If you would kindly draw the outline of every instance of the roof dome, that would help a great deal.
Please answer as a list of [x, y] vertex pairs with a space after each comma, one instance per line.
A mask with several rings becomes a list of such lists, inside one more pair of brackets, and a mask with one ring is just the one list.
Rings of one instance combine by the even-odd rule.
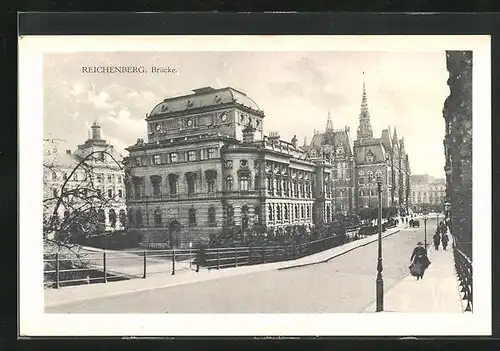
[[183, 111], [196, 108], [212, 106], [221, 104], [234, 103], [239, 104], [254, 110], [257, 112], [262, 112], [256, 103], [244, 93], [230, 87], [215, 89], [211, 87], [202, 87], [204, 88], [194, 89], [192, 94], [163, 99], [165, 100], [158, 104], [151, 111], [150, 116], [169, 114], [175, 112]]

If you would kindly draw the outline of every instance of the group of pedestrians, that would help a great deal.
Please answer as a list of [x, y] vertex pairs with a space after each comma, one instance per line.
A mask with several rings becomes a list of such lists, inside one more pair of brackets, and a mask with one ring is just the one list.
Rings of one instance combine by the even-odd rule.
[[[427, 249], [422, 242], [418, 242], [417, 247], [415, 247], [412, 253], [410, 260], [411, 264], [409, 267], [411, 275], [416, 276], [418, 281], [419, 280], [423, 279], [424, 273], [431, 263], [427, 255]], [[445, 251], [448, 245], [449, 239], [447, 232], [446, 225], [442, 222], [437, 225], [436, 233], [433, 238], [436, 251], [439, 250], [439, 246], [441, 243]]]
[[442, 244], [443, 250], [446, 250], [449, 240], [447, 233], [446, 225], [442, 222], [438, 225], [436, 232], [433, 237], [434, 245], [436, 252], [437, 250], [438, 252], [440, 243]]

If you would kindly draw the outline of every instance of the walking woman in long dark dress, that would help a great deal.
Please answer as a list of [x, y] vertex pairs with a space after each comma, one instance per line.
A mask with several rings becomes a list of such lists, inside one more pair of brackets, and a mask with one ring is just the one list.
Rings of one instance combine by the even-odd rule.
[[422, 279], [424, 275], [425, 271], [431, 263], [427, 256], [427, 250], [420, 241], [414, 249], [410, 259], [411, 263], [410, 267], [410, 271], [412, 275], [417, 277], [417, 280]]

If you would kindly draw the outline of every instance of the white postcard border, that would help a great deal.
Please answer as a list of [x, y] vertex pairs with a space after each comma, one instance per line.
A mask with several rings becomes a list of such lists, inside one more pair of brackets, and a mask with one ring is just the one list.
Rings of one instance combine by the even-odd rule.
[[[114, 335], [118, 336], [223, 335], [310, 335], [491, 335], [491, 81], [490, 36], [212, 36], [191, 36], [79, 37], [73, 36], [43, 37], [24, 37], [19, 38], [19, 154], [20, 179], [19, 248], [20, 252], [19, 283], [20, 334], [24, 336], [97, 336]], [[445, 61], [445, 50], [473, 50], [473, 200], [474, 314], [414, 314], [392, 313], [341, 314], [213, 314], [160, 315], [110, 314], [106, 315], [44, 314], [44, 303], [41, 229], [42, 217], [43, 102], [42, 67], [43, 52], [106, 51], [227, 51], [417, 51], [442, 50]]]

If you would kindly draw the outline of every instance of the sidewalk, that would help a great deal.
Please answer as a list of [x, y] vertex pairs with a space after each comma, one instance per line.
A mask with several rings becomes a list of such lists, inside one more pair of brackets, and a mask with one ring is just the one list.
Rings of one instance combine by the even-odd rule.
[[[458, 282], [455, 273], [453, 251], [450, 247], [444, 252], [441, 246], [439, 251], [435, 251], [433, 247], [428, 248], [428, 254], [431, 264], [425, 273], [423, 280], [416, 281], [416, 277], [410, 275], [384, 293], [384, 312], [425, 313], [462, 313], [463, 309], [458, 287]], [[376, 306], [375, 302], [366, 308], [363, 312], [375, 312]]]
[[[349, 252], [359, 247], [365, 246], [377, 240], [377, 235], [373, 235], [363, 239], [359, 240], [315, 254], [295, 260], [257, 265], [228, 268], [217, 270], [200, 269], [200, 272], [190, 271], [188, 270], [179, 272], [172, 276], [170, 272], [166, 273], [159, 273], [149, 276], [145, 279], [134, 279], [116, 282], [64, 287], [57, 289], [45, 289], [44, 293], [45, 297], [45, 306], [47, 307], [103, 297], [107, 297], [142, 291], [164, 288], [210, 280], [222, 279], [228, 277], [282, 269], [288, 269], [326, 262], [334, 258]], [[388, 230], [382, 235], [385, 237], [398, 233], [402, 229], [408, 227], [405, 225], [401, 225]]]

